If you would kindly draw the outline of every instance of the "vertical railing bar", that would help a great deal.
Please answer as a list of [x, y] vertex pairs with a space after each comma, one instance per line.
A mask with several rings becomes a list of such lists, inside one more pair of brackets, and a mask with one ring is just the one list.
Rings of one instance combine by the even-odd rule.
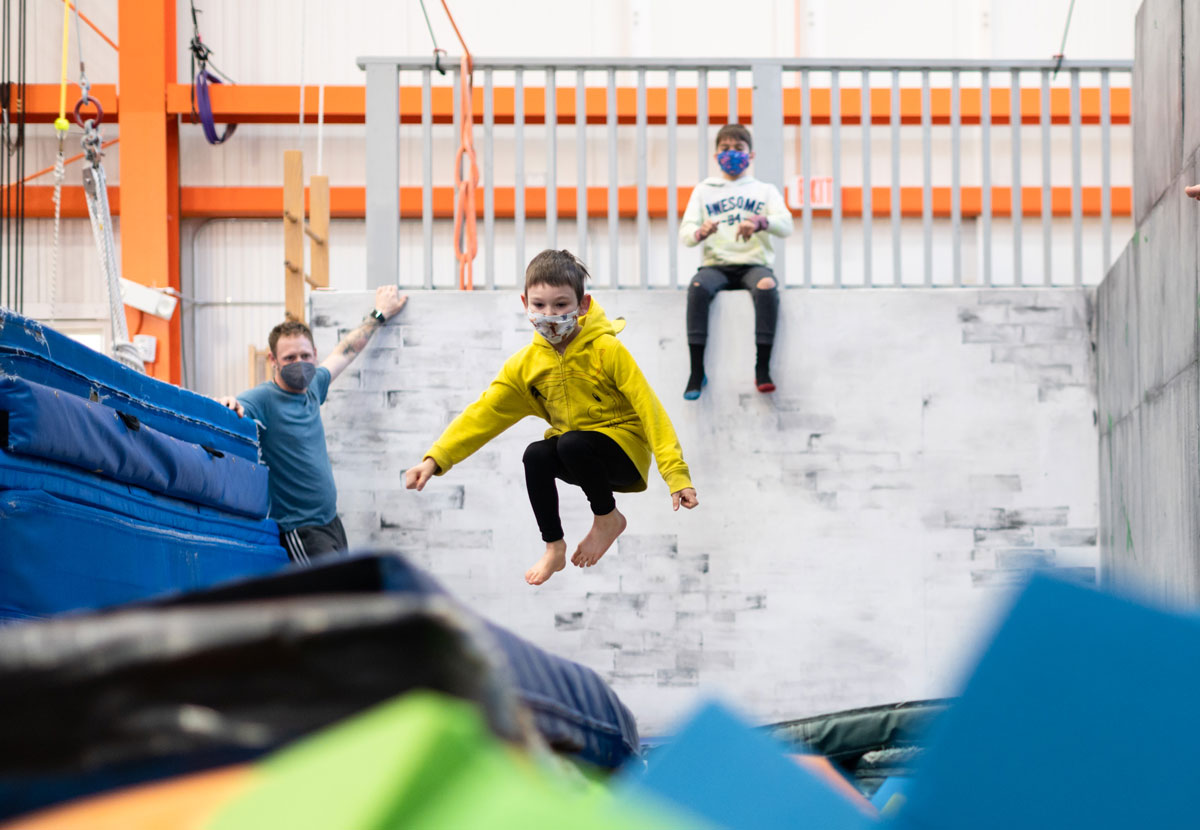
[[587, 178], [587, 130], [586, 73], [583, 68], [578, 68], [576, 75], [576, 99], [575, 103], [577, 167], [576, 204], [577, 255], [582, 261], [587, 262], [587, 227], [588, 223]]
[[842, 287], [842, 187], [840, 129], [841, 124], [840, 93], [840, 72], [836, 69], [831, 72], [830, 93], [830, 120], [831, 126], [833, 203], [832, 212], [832, 246], [833, 283], [835, 287]]
[[1101, 71], [1101, 162], [1102, 166], [1101, 201], [1103, 273], [1107, 274], [1111, 266], [1111, 148], [1110, 134], [1111, 122], [1110, 99], [1110, 76], [1108, 68]]
[[525, 218], [524, 125], [524, 69], [519, 67], [515, 70], [514, 87], [515, 170], [514, 202], [515, 272], [517, 285], [524, 286], [522, 276], [525, 272]]
[[647, 288], [649, 280], [649, 228], [647, 176], [647, 141], [646, 70], [643, 66], [637, 70], [636, 126], [637, 138], [637, 210], [639, 269], [640, 287]]
[[495, 198], [493, 164], [494, 158], [494, 102], [493, 69], [487, 68], [484, 72], [484, 177], [485, 283], [487, 289], [495, 290]]
[[953, 70], [952, 75], [951, 98], [951, 155], [952, 171], [951, 194], [952, 250], [953, 285], [959, 286], [963, 285], [962, 267], [962, 210], [961, 187], [961, 79], [959, 70]]
[[737, 123], [739, 118], [738, 103], [738, 83], [736, 70], [730, 70], [729, 74], [728, 89], [727, 119], [726, 123]]
[[804, 68], [801, 72], [801, 85], [802, 111], [801, 120], [802, 192], [802, 214], [804, 257], [803, 282], [805, 288], [812, 288], [812, 213], [811, 196], [812, 192], [811, 177], [811, 105], [812, 101], [809, 70]]
[[[461, 121], [460, 100], [462, 93], [462, 85], [464, 81], [460, 67], [455, 67], [452, 71], [452, 118], [454, 142], [457, 143], [461, 134]], [[453, 216], [457, 214], [460, 199], [458, 188], [454, 187], [452, 191]], [[429, 276], [430, 281], [425, 288], [432, 288], [432, 270]], [[455, 238], [453, 244], [456, 251], [459, 245], [459, 239]], [[453, 285], [457, 287], [458, 282], [457, 275], [453, 280]], [[454, 275], [458, 273], [457, 262], [454, 269]], [[453, 156], [457, 161], [457, 153]], [[464, 229], [459, 233], [465, 233], [465, 225]]]
[[422, 231], [424, 248], [423, 255], [423, 273], [422, 282], [425, 288], [431, 288], [433, 284], [433, 159], [432, 113], [431, 68], [422, 69], [421, 123], [422, 129]]
[[1042, 70], [1041, 75], [1040, 125], [1041, 129], [1042, 154], [1041, 213], [1043, 260], [1043, 283], [1048, 286], [1053, 284], [1052, 269], [1053, 250], [1052, 239], [1052, 228], [1053, 194], [1051, 168], [1051, 127], [1050, 74], [1048, 70]]
[[697, 124], [698, 146], [698, 183], [707, 177], [709, 156], [708, 121], [708, 93], [707, 70], [702, 69], [698, 71], [697, 88]]
[[991, 161], [991, 98], [989, 70], [985, 69], [981, 71], [980, 105], [981, 149], [982, 173], [981, 204], [982, 236], [982, 262], [984, 285], [989, 286], [993, 284], [991, 239], [992, 219]]
[[557, 249], [557, 107], [556, 72], [555, 68], [547, 67], [544, 90], [545, 100], [545, 119], [547, 150], [547, 160], [545, 196], [546, 248]]
[[400, 209], [399, 198], [400, 177], [399, 172], [400, 150], [399, 73], [396, 63], [373, 62], [366, 66], [365, 114], [366, 120], [365, 153], [365, 194], [366, 278], [368, 287], [402, 283], [399, 258]]
[[901, 234], [900, 126], [900, 79], [898, 70], [893, 70], [890, 105], [891, 137], [891, 177], [890, 210], [892, 237], [893, 282], [897, 286], [902, 284]]
[[677, 129], [677, 82], [676, 69], [668, 69], [667, 100], [667, 236], [669, 286], [673, 288], [678, 287], [678, 227], [677, 180]]
[[869, 287], [873, 285], [872, 264], [872, 219], [873, 205], [871, 179], [871, 99], [870, 72], [864, 69], [861, 74], [860, 91], [860, 114], [862, 130], [862, 210], [863, 248], [863, 284]]
[[1080, 74], [1078, 69], [1071, 69], [1071, 132], [1072, 154], [1072, 206], [1071, 210], [1073, 230], [1073, 263], [1074, 285], [1082, 285], [1082, 244], [1081, 137]]
[[619, 286], [619, 258], [618, 169], [616, 68], [609, 67], [607, 75], [606, 110], [608, 158], [608, 204], [607, 215], [610, 268], [610, 286], [615, 289]]
[[1020, 70], [1012, 69], [1010, 76], [1010, 115], [1012, 151], [1012, 176], [1010, 201], [1013, 241], [1013, 283], [1019, 286], [1024, 284], [1023, 273], [1022, 229], [1023, 211], [1023, 197], [1021, 167], [1021, 125], [1022, 119]]
[[923, 247], [923, 262], [924, 282], [927, 287], [933, 285], [932, 207], [932, 139], [930, 71], [922, 69], [921, 108], [923, 170], [922, 197]]

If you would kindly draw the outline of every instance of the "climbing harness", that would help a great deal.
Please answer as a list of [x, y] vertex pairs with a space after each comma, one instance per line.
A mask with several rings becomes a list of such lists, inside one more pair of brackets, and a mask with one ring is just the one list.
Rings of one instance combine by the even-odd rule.
[[198, 11], [193, 0], [191, 6], [194, 34], [190, 44], [191, 56], [191, 73], [194, 79], [192, 91], [192, 117], [201, 123], [206, 140], [211, 144], [218, 145], [223, 143], [233, 136], [236, 131], [237, 124], [228, 124], [222, 133], [218, 133], [213, 117], [209, 89], [209, 84], [234, 83], [231, 79], [211, 62], [212, 50], [202, 42], [198, 26]]

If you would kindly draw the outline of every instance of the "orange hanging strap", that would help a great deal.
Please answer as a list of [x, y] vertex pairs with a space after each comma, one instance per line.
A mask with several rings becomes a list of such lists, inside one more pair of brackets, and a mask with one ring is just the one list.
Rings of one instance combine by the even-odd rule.
[[[473, 261], [477, 253], [475, 192], [479, 176], [473, 140], [473, 64], [471, 56], [446, 3], [442, 0], [443, 5], [463, 49], [461, 64], [460, 99], [461, 126], [460, 145], [455, 156], [454, 168], [456, 193], [454, 235], [456, 256], [459, 266], [459, 286], [461, 290], [473, 290]], [[465, 155], [467, 164], [467, 177], [463, 176]]]

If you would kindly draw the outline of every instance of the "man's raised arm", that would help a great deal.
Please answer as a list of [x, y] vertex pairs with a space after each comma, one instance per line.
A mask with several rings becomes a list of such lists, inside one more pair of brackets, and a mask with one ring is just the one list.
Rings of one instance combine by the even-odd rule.
[[348, 333], [335, 347], [332, 352], [321, 364], [330, 372], [331, 380], [336, 379], [367, 345], [379, 327], [401, 310], [407, 302], [407, 296], [400, 294], [397, 285], [387, 285], [377, 288], [374, 307], [364, 320], [362, 324]]

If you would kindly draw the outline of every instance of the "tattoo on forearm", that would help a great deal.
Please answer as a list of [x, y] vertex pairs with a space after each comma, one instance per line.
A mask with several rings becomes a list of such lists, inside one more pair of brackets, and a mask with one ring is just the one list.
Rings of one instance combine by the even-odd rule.
[[358, 327], [347, 334], [338, 345], [337, 350], [346, 357], [354, 357], [364, 349], [379, 327], [373, 319], [369, 319]]

